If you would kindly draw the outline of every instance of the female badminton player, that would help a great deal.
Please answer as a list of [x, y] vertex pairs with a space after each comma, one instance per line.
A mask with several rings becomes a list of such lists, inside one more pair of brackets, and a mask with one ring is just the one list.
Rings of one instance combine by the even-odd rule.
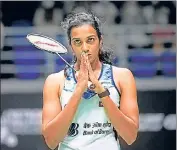
[[[44, 83], [43, 94], [42, 128], [42, 131], [45, 141], [49, 148], [54, 149], [58, 146], [58, 150], [120, 150], [119, 139], [114, 137], [117, 135], [123, 138], [127, 144], [131, 145], [136, 140], [139, 124], [139, 113], [137, 101], [137, 94], [135, 80], [130, 70], [125, 68], [121, 68], [111, 65], [111, 60], [109, 60], [109, 51], [103, 50], [103, 36], [100, 29], [100, 21], [95, 15], [88, 13], [78, 13], [69, 15], [62, 23], [62, 27], [67, 31], [68, 40], [72, 50], [75, 60], [73, 64], [74, 69], [77, 70], [76, 75], [72, 68], [67, 67], [60, 72], [49, 75]], [[90, 86], [88, 86], [88, 82], [92, 82]]]

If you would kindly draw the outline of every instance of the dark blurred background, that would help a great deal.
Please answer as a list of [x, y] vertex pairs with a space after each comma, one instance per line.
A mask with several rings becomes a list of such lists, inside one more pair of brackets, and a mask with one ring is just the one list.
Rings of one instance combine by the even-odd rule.
[[[64, 1], [2, 1], [0, 7], [1, 37], [1, 132], [1, 146], [2, 150], [48, 150], [40, 133], [42, 98], [42, 90], [45, 79], [49, 74], [60, 71], [65, 65], [58, 57], [52, 54], [48, 54], [33, 47], [26, 39], [26, 35], [32, 32], [44, 34], [54, 38], [62, 43], [70, 50], [65, 34], [59, 24], [70, 11], [82, 11], [91, 10], [103, 21], [102, 28], [104, 35], [104, 48], [110, 47], [114, 52], [113, 62], [115, 66], [126, 67], [132, 71], [136, 79], [138, 94], [138, 101], [140, 112], [140, 125], [138, 137], [135, 143], [129, 146], [121, 139], [122, 150], [176, 150], [176, 87], [175, 83], [176, 79], [176, 1], [124, 1], [102, 2], [96, 1], [92, 2], [70, 1], [62, 2]], [[64, 56], [67, 61], [72, 62], [72, 57], [70, 52]]]

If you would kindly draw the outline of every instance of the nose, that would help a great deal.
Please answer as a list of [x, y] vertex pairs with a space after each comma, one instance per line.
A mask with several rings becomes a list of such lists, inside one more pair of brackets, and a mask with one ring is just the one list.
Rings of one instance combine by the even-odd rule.
[[82, 45], [82, 52], [88, 53], [89, 52], [89, 48], [87, 44], [87, 43], [84, 42]]

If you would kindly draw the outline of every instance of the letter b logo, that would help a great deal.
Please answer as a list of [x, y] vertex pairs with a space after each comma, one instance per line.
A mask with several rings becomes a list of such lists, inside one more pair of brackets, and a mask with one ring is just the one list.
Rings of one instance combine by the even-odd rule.
[[77, 135], [78, 134], [78, 130], [79, 124], [77, 123], [72, 123], [70, 126], [68, 133], [69, 136], [73, 137]]

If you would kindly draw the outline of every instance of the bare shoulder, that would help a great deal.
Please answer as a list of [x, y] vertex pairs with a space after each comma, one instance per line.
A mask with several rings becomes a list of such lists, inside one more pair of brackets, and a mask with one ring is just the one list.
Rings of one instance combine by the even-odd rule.
[[49, 89], [52, 85], [53, 89], [55, 87], [57, 88], [61, 87], [61, 86], [63, 83], [65, 79], [64, 72], [64, 70], [61, 71], [57, 73], [53, 73], [49, 75], [48, 76], [45, 81], [45, 82], [44, 86], [47, 87], [49, 87]]
[[64, 70], [61, 71], [57, 73], [53, 73], [49, 75], [48, 76], [46, 79], [46, 81], [48, 81], [57, 83], [64, 78]]
[[115, 82], [121, 93], [124, 93], [122, 92], [128, 89], [132, 89], [130, 90], [134, 89], [135, 91], [136, 87], [136, 82], [132, 72], [127, 68], [122, 68], [113, 66], [113, 77]]
[[131, 70], [127, 69], [129, 68], [124, 68], [113, 66], [113, 72], [115, 77], [118, 76], [116, 77], [123, 78], [128, 77], [133, 78], [131, 77], [135, 78], [134, 77], [132, 73]]

